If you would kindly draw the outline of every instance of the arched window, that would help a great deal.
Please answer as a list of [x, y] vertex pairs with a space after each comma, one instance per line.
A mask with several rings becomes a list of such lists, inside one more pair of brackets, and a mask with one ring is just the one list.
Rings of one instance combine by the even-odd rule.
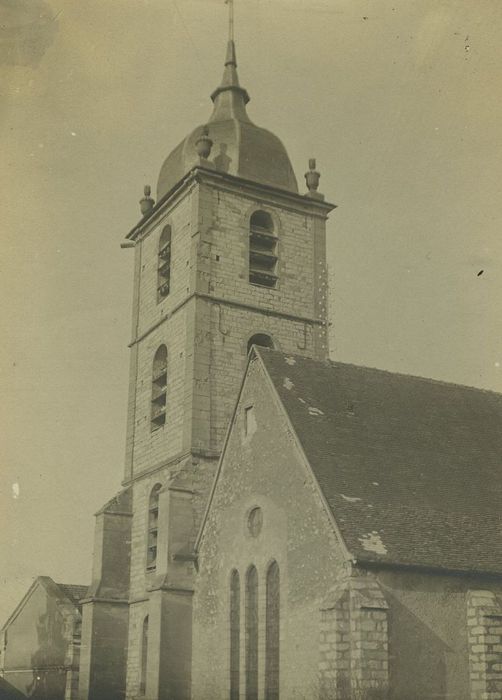
[[168, 296], [170, 289], [171, 255], [171, 225], [166, 225], [162, 231], [159, 241], [158, 264], [157, 302], [159, 302], [163, 299]]
[[234, 570], [231, 575], [230, 584], [230, 681], [230, 700], [239, 700], [240, 670], [240, 580], [238, 571]]
[[277, 244], [278, 240], [274, 230], [274, 226], [272, 218], [269, 213], [262, 211], [255, 211], [250, 218], [249, 251], [249, 283], [271, 288], [275, 288], [277, 283]]
[[159, 492], [161, 488], [161, 484], [156, 484], [153, 488], [150, 493], [148, 515], [148, 527], [147, 550], [147, 569], [152, 570], [156, 569], [157, 551], [158, 527], [159, 517]]
[[151, 431], [161, 428], [165, 423], [166, 419], [167, 377], [167, 349], [165, 345], [161, 345], [156, 351], [153, 362], [152, 381], [151, 416]]
[[141, 646], [141, 658], [140, 681], [140, 695], [145, 695], [146, 687], [146, 673], [147, 669], [148, 647], [148, 629], [149, 619], [147, 615], [144, 619], [142, 627]]
[[258, 575], [255, 567], [251, 566], [248, 570], [246, 576], [245, 626], [245, 630], [246, 648], [245, 652], [246, 666], [246, 700], [257, 700], [258, 696]]
[[247, 350], [248, 354], [252, 346], [255, 345], [268, 348], [274, 348], [274, 344], [272, 339], [268, 334], [259, 333], [254, 335], [249, 338], [247, 346]]
[[279, 700], [279, 658], [280, 636], [280, 576], [278, 562], [272, 562], [267, 572], [266, 587], [266, 629], [265, 652], [265, 700]]

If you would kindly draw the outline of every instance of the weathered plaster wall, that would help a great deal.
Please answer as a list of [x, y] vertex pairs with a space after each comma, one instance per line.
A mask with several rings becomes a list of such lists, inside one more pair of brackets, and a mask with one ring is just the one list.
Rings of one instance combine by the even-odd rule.
[[49, 700], [64, 700], [67, 677], [66, 655], [73, 638], [74, 625], [78, 614], [73, 606], [39, 584], [33, 591], [20, 611], [10, 624], [5, 633], [3, 656], [3, 674], [7, 681], [26, 695]]
[[[261, 366], [256, 361], [250, 370], [236, 416], [236, 421], [226, 453], [199, 552], [199, 566], [194, 603], [193, 700], [215, 700], [229, 695], [229, 582], [232, 569], [238, 569], [241, 579], [241, 621], [244, 620], [244, 578], [249, 565], [254, 564], [258, 570], [260, 655], [259, 659], [260, 697], [263, 697], [264, 673], [265, 577], [268, 566], [273, 559], [279, 563], [281, 579], [281, 698], [314, 698], [318, 688], [319, 629], [321, 601], [326, 592], [343, 572], [342, 554], [312, 478], [301, 462], [283, 418], [278, 413]], [[255, 505], [263, 510], [263, 528], [258, 537], [252, 537], [247, 528], [247, 515]], [[246, 436], [244, 432], [244, 406], [253, 405], [257, 429]], [[244, 678], [244, 631], [241, 623], [241, 689]]]
[[126, 644], [129, 613], [127, 604], [120, 604], [109, 602], [92, 602], [83, 604], [83, 617], [81, 651], [82, 652], [79, 685], [79, 697], [83, 700], [121, 700], [124, 695], [124, 680], [127, 648]]

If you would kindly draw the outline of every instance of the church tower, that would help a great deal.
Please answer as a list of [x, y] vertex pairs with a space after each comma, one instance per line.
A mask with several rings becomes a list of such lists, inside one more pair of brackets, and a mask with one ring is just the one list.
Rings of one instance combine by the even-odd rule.
[[222, 81], [212, 94], [213, 110], [207, 124], [196, 127], [168, 156], [161, 167], [155, 203], [147, 187], [141, 203], [142, 218], [128, 235], [125, 247], [134, 247], [135, 264], [126, 457], [123, 490], [97, 514], [93, 582], [83, 609], [80, 699], [190, 698], [191, 668], [191, 598], [196, 567], [193, 548], [226, 431], [252, 344], [264, 345], [316, 359], [328, 358], [325, 221], [332, 208], [317, 191], [319, 176], [311, 159], [306, 177], [307, 193], [301, 195], [287, 152], [278, 137], [252, 123], [247, 113], [248, 93], [238, 82], [235, 44], [229, 38]]

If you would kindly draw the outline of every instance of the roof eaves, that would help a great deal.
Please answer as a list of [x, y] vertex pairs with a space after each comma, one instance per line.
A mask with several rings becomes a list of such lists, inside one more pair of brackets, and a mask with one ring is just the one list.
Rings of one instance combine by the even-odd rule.
[[490, 579], [502, 579], [502, 571], [494, 571], [484, 570], [480, 568], [471, 568], [473, 569], [445, 567], [423, 564], [419, 564], [394, 561], [384, 561], [361, 557], [358, 557], [353, 560], [353, 565], [359, 568], [386, 569], [417, 571], [431, 574], [446, 575], [464, 577], [470, 577], [475, 576]]

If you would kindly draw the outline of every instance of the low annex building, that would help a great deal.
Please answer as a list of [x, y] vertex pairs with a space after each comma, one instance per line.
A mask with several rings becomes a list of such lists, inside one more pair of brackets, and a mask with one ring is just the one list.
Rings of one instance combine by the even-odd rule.
[[16, 700], [20, 697], [31, 697], [46, 700], [75, 700], [78, 696], [78, 681], [81, 627], [81, 608], [80, 601], [86, 593], [88, 586], [55, 583], [50, 577], [40, 576], [35, 581], [0, 631], [0, 698], [7, 700]]

